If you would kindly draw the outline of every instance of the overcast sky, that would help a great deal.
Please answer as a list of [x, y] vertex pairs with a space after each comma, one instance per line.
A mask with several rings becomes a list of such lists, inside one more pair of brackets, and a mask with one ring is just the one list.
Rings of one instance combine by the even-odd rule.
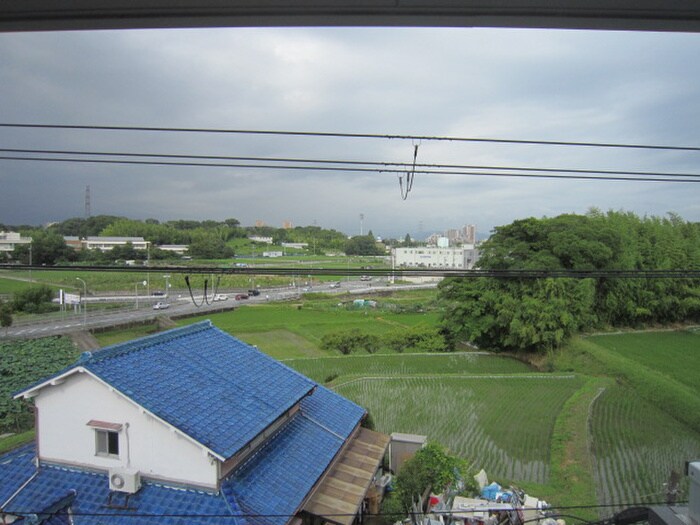
[[[700, 134], [700, 35], [686, 34], [481, 29], [277, 28], [0, 34], [0, 122], [309, 131], [699, 146]], [[586, 212], [591, 206], [659, 216], [673, 210], [689, 221], [700, 221], [700, 185], [416, 175], [412, 193], [402, 201], [396, 174], [295, 171], [229, 168], [136, 166], [0, 160], [0, 224], [43, 223], [84, 215], [85, 187], [91, 185], [91, 214], [110, 214], [141, 218], [238, 219], [247, 226], [259, 219], [272, 226], [315, 224], [357, 235], [363, 213], [365, 229], [383, 236], [421, 235], [474, 223], [482, 235], [517, 218]], [[299, 158], [385, 162], [412, 162], [413, 141], [51, 130], [0, 128], [0, 148]], [[421, 141], [417, 163], [700, 173], [700, 153]]]

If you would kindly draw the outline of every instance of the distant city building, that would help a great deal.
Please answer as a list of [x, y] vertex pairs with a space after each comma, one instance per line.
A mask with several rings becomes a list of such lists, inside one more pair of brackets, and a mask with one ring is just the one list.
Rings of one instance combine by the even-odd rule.
[[394, 266], [398, 268], [403, 267], [433, 268], [442, 269], [473, 269], [478, 260], [479, 254], [478, 250], [472, 245], [468, 245], [457, 247], [431, 247], [397, 248], [393, 249], [392, 256], [394, 259]]
[[97, 249], [103, 251], [109, 251], [118, 246], [123, 247], [130, 243], [135, 250], [146, 250], [150, 243], [142, 237], [111, 237], [89, 236], [81, 242], [84, 248], [92, 250]]
[[268, 244], [272, 244], [273, 243], [273, 239], [272, 237], [260, 236], [250, 236], [249, 239], [250, 241]]
[[31, 243], [32, 239], [31, 237], [22, 237], [20, 233], [14, 232], [6, 232], [2, 231], [0, 234], [0, 252], [10, 252], [14, 250], [17, 245], [26, 244]]
[[259, 219], [255, 221], [255, 227], [263, 227], [265, 226], [265, 222], [262, 220]]
[[449, 229], [443, 233], [434, 233], [426, 239], [426, 244], [430, 246], [439, 246], [438, 242], [440, 238], [448, 238], [449, 244], [453, 246], [459, 244], [468, 245], [472, 245], [476, 244], [476, 225], [466, 225], [459, 229]]
[[450, 244], [449, 239], [448, 237], [438, 237], [437, 240], [437, 247], [442, 248], [448, 248]]
[[286, 221], [283, 221], [282, 226], [283, 229], [292, 229], [293, 227], [292, 222], [288, 220], [284, 220]]

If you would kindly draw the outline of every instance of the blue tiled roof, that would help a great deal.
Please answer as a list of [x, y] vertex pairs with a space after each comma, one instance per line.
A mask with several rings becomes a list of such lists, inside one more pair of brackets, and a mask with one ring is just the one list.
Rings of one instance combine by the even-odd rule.
[[31, 476], [35, 472], [35, 467], [33, 462], [35, 455], [34, 444], [23, 446], [3, 456], [0, 456], [0, 505], [6, 502]]
[[286, 523], [332, 461], [365, 413], [363, 408], [319, 385], [312, 395], [302, 400], [300, 412], [272, 439], [230, 477], [224, 485], [223, 490], [236, 495], [239, 504], [244, 513], [252, 515], [266, 514], [266, 517], [248, 518], [251, 523], [262, 525], [282, 525]]
[[[232, 525], [245, 525], [246, 521], [241, 514], [234, 497], [226, 497], [222, 494], [172, 487], [145, 481], [138, 492], [130, 496], [128, 503], [129, 510], [107, 507], [109, 488], [107, 474], [48, 465], [42, 465], [37, 474], [16, 497], [11, 500], [4, 511], [21, 515], [39, 514], [52, 504], [74, 491], [75, 495], [71, 508], [74, 524], [79, 525], [96, 525], [100, 523], [131, 525], [152, 525], [156, 522], [160, 525], [212, 525], [211, 516], [225, 516], [219, 522]], [[120, 495], [111, 502], [116, 505], [126, 503], [124, 496]], [[0, 479], [6, 471], [0, 463]]]
[[315, 385], [311, 380], [235, 338], [213, 327], [209, 320], [130, 342], [105, 348], [81, 360], [68, 369], [81, 365], [143, 407], [224, 458], [230, 457], [312, 390]]
[[335, 433], [347, 438], [365, 413], [364, 409], [358, 405], [328, 389], [319, 385], [312, 396], [309, 396], [303, 399], [301, 405], [302, 412], [310, 418], [316, 421]]

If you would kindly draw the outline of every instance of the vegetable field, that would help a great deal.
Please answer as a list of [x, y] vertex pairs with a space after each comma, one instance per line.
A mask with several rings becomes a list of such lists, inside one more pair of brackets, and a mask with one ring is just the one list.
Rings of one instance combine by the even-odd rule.
[[25, 430], [30, 427], [34, 420], [30, 412], [18, 401], [14, 401], [11, 396], [13, 392], [63, 368], [74, 361], [80, 353], [67, 338], [45, 338], [28, 341], [19, 341], [8, 343], [0, 343], [0, 431], [6, 430], [15, 431]]
[[[600, 504], [622, 507], [624, 503], [665, 501], [664, 483], [668, 482], [672, 469], [682, 475], [685, 461], [700, 457], [700, 436], [668, 415], [665, 411], [642, 400], [633, 391], [617, 385], [606, 390], [594, 404], [591, 422], [591, 432], [593, 440], [594, 474]], [[687, 478], [680, 484], [683, 490], [678, 500], [687, 499]]]
[[555, 420], [564, 403], [583, 383], [578, 376], [543, 375], [522, 377], [469, 376], [461, 377], [446, 376], [429, 378], [423, 377], [365, 378], [339, 385], [336, 390], [369, 410], [379, 431], [423, 434], [445, 445], [453, 452], [486, 469], [491, 479], [531, 481], [544, 484], [548, 479], [552, 431]]
[[[501, 356], [472, 353], [450, 353], [446, 354], [390, 354], [354, 355], [334, 357], [289, 359], [282, 362], [318, 382], [325, 382], [328, 377], [333, 376], [359, 375], [366, 376], [380, 376], [442, 374], [514, 374], [531, 372], [529, 367], [517, 360]], [[343, 383], [342, 378], [337, 383]]]

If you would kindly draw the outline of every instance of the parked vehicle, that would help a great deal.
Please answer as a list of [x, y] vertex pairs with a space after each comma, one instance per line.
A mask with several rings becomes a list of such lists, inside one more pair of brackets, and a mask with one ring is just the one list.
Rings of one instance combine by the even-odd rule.
[[250, 295], [242, 293], [244, 294], [239, 294], [235, 295], [235, 300], [245, 300], [249, 298], [249, 296]]
[[170, 307], [170, 304], [168, 303], [162, 302], [158, 302], [153, 305], [153, 309], [155, 310], [159, 310], [166, 309]]

